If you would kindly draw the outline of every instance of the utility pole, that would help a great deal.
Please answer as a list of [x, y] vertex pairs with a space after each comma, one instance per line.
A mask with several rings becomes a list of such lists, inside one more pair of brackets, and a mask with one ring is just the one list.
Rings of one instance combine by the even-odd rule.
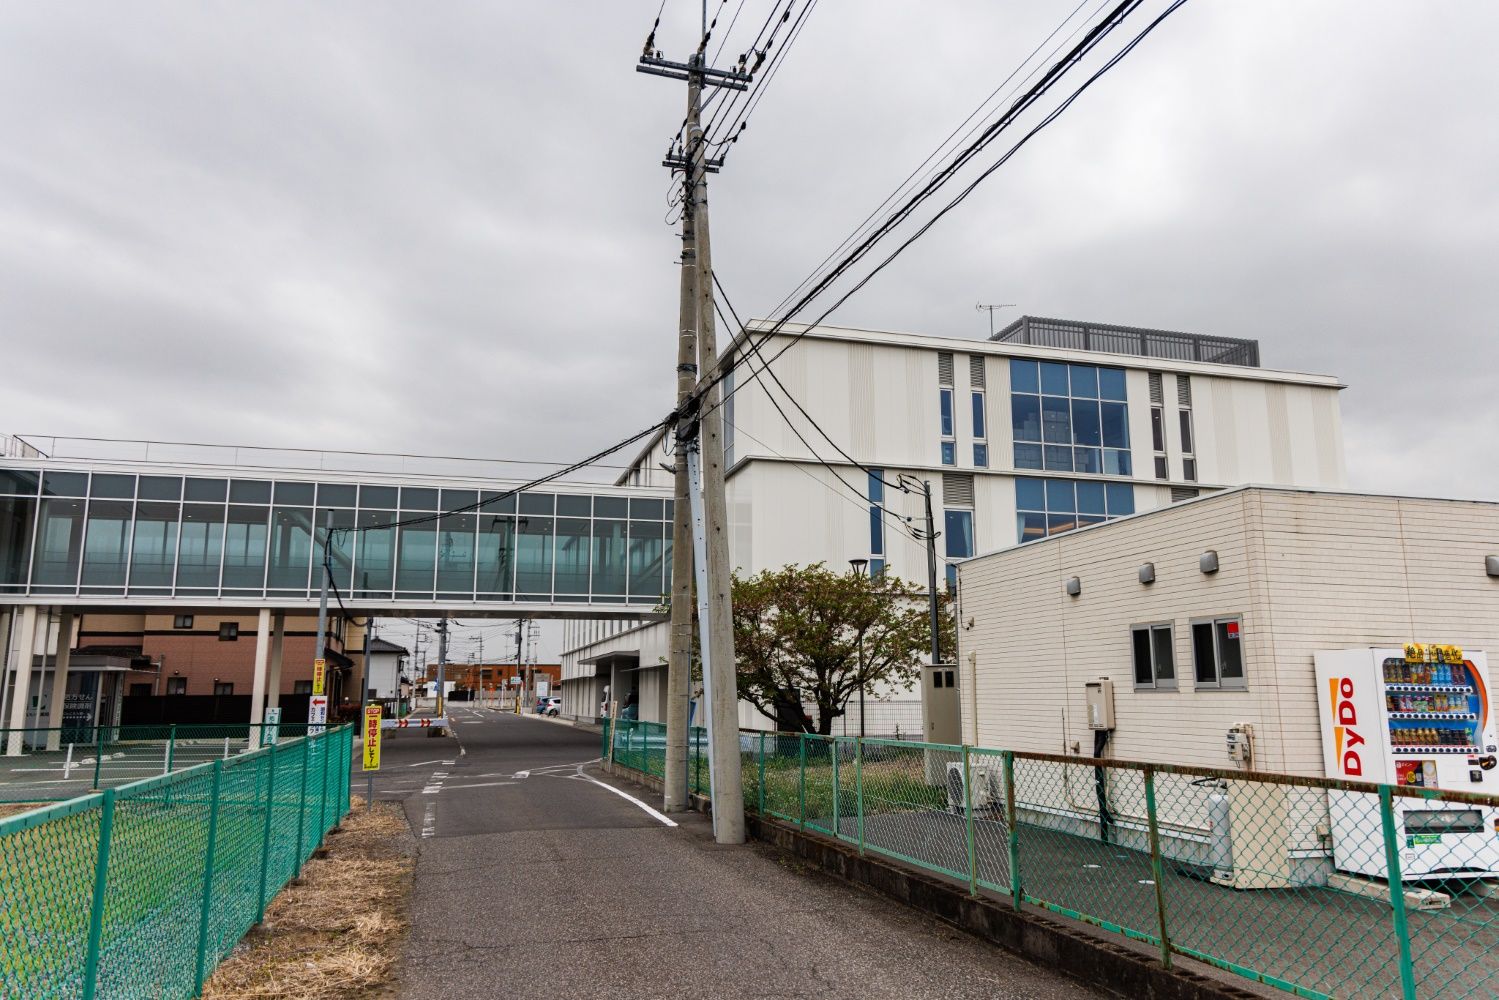
[[[333, 510], [328, 510], [325, 515], [321, 586], [315, 650], [314, 655], [315, 660], [325, 659], [330, 579], [329, 565]], [[327, 695], [327, 676], [325, 667], [323, 679], [324, 689], [319, 693]], [[254, 711], [261, 711], [260, 706], [256, 706]], [[309, 723], [313, 720], [309, 711]]]
[[[683, 145], [675, 156], [670, 150], [663, 165], [684, 171], [684, 248], [678, 370], [678, 403], [698, 397], [694, 413], [684, 413], [677, 435], [677, 477], [681, 477], [689, 462], [701, 465], [703, 544], [693, 546], [693, 559], [703, 572], [699, 603], [705, 609], [700, 626], [707, 640], [702, 645], [715, 840], [724, 844], [741, 844], [745, 839], [726, 511], [722, 395], [716, 380], [720, 362], [716, 345], [707, 188], [707, 176], [722, 164], [708, 159], [701, 123], [701, 96], [704, 85], [746, 90], [751, 77], [746, 72], [714, 70], [706, 66], [708, 31], [704, 6], [702, 42], [687, 64], [669, 62], [653, 49], [654, 31], [648, 39], [636, 70], [688, 82], [688, 110]], [[687, 572], [674, 547], [673, 572], [672, 652], [668, 674], [667, 797], [674, 796], [681, 787], [685, 802], [686, 746], [686, 705], [680, 693], [691, 677], [681, 646], [684, 636], [690, 643], [690, 624], [681, 629]], [[673, 532], [674, 543], [684, 531], [681, 478], [676, 479], [677, 496]], [[691, 371], [691, 345], [684, 342], [689, 316], [696, 333], [696, 372]], [[685, 396], [683, 387], [692, 375], [701, 376]], [[684, 775], [676, 779], [673, 750]], [[695, 277], [695, 310], [689, 302]], [[689, 449], [699, 447], [701, 461]]]
[[931, 661], [934, 666], [941, 662], [939, 636], [940, 623], [939, 608], [939, 595], [937, 589], [936, 533], [935, 528], [932, 501], [931, 484], [929, 480], [923, 480], [923, 492], [925, 507], [926, 533], [928, 564], [929, 608], [931, 631]]
[[522, 652], [525, 630], [525, 619], [517, 620], [516, 647], [516, 669], [518, 682], [516, 686], [516, 714], [522, 714], [522, 705], [525, 688], [525, 675], [523, 663]]
[[436, 701], [436, 717], [441, 718], [445, 717], [445, 672], [447, 652], [448, 626], [448, 621], [447, 617], [441, 617], [437, 628], [439, 643]]
[[[692, 497], [685, 437], [675, 436], [673, 551], [671, 590], [663, 810], [669, 813], [686, 809], [688, 803], [693, 595]], [[684, 207], [683, 218], [677, 366], [677, 409], [686, 407], [697, 384], [697, 304], [698, 288], [694, 215], [689, 204]], [[687, 120], [690, 127], [699, 125], [701, 81], [689, 78]], [[688, 188], [684, 187], [683, 202], [688, 202]]]

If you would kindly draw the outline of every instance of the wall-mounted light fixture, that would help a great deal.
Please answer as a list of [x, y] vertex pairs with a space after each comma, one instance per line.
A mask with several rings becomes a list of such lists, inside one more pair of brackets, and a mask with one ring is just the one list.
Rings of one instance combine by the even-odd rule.
[[1494, 577], [1499, 578], [1499, 555], [1489, 555], [1485, 557], [1485, 564], [1486, 574], [1490, 577]]
[[1153, 562], [1147, 562], [1140, 566], [1138, 572], [1138, 579], [1141, 584], [1147, 585], [1152, 583], [1156, 580], [1155, 566]]
[[1068, 579], [1065, 584], [1065, 592], [1070, 596], [1079, 596], [1081, 592], [1081, 583], [1079, 577], [1073, 576]]
[[1212, 574], [1218, 572], [1219, 568], [1219, 561], [1217, 552], [1214, 550], [1208, 550], [1201, 555], [1199, 559], [1199, 570], [1204, 574]]

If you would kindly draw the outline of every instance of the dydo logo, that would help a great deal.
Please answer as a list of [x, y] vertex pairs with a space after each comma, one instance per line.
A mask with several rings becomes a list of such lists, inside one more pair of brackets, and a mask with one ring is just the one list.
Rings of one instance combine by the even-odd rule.
[[1362, 747], [1367, 743], [1357, 729], [1358, 721], [1356, 708], [1353, 699], [1355, 690], [1353, 679], [1345, 677], [1331, 677], [1329, 681], [1331, 711], [1333, 717], [1335, 750], [1339, 767], [1345, 776], [1362, 777]]

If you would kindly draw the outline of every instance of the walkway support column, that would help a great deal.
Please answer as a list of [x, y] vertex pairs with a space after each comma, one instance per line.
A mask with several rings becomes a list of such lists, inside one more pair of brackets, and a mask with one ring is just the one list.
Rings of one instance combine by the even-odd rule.
[[257, 726], [263, 722], [270, 652], [272, 609], [262, 607], [259, 611], [254, 660], [254, 671], [252, 683], [252, 698], [249, 723]]
[[74, 626], [77, 619], [73, 612], [60, 612], [56, 654], [54, 658], [52, 682], [49, 694], [49, 707], [46, 725], [50, 731], [47, 737], [47, 750], [59, 750], [61, 743], [60, 739], [72, 647], [74, 643]]
[[278, 707], [281, 684], [285, 631], [285, 613], [278, 611], [272, 615], [272, 632], [268, 683], [266, 701], [267, 707]]
[[37, 616], [39, 611], [45, 612], [49, 609], [28, 605], [22, 609], [17, 636], [13, 688], [8, 725], [10, 732], [5, 753], [9, 756], [19, 756], [22, 751], [23, 733], [30, 704], [30, 683], [36, 639]]

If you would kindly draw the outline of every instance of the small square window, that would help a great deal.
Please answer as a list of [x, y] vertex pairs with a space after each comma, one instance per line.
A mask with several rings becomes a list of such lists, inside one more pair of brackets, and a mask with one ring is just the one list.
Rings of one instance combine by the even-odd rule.
[[149, 697], [152, 693], [152, 685], [149, 681], [142, 683], [131, 683], [129, 687], [129, 696], [134, 697]]
[[1177, 689], [1174, 661], [1174, 641], [1172, 625], [1167, 623], [1132, 626], [1131, 632], [1133, 671], [1136, 688]]
[[1193, 482], [1197, 481], [1197, 469], [1195, 459], [1190, 457], [1183, 457], [1183, 479], [1189, 482]]
[[312, 682], [309, 678], [308, 680], [296, 680], [293, 684], [293, 694], [300, 694], [310, 695], [312, 692]]
[[226, 682], [214, 681], [214, 696], [232, 696], [234, 692], [234, 684], [231, 682]]
[[219, 627], [218, 637], [220, 641], [237, 641], [238, 637], [238, 624], [234, 622], [222, 622]]
[[170, 677], [166, 679], [166, 694], [170, 696], [179, 695], [185, 695], [187, 690], [187, 679], [184, 677]]
[[986, 444], [978, 443], [973, 444], [974, 463], [975, 467], [983, 468], [988, 466], [988, 449]]
[[194, 615], [175, 615], [173, 623], [173, 628], [179, 630], [189, 630], [193, 628], [194, 620]]
[[955, 449], [955, 442], [949, 441], [943, 441], [941, 444], [941, 461], [943, 465], [952, 466], [956, 464]]
[[1198, 688], [1247, 689], [1241, 635], [1241, 619], [1236, 616], [1196, 621], [1191, 624], [1195, 678]]

